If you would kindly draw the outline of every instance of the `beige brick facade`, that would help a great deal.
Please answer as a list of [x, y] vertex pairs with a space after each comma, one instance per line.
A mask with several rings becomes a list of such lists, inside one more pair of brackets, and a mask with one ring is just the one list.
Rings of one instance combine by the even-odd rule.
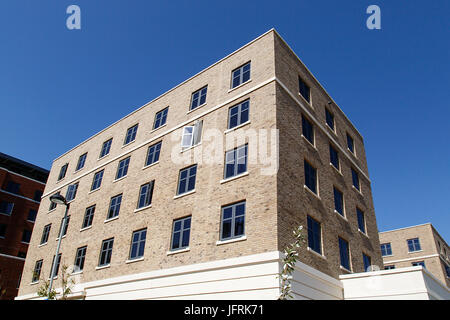
[[[330, 97], [273, 29], [85, 141], [56, 159], [53, 163], [39, 212], [26, 261], [19, 294], [23, 295], [35, 292], [39, 284], [30, 283], [36, 260], [44, 259], [41, 277], [48, 279], [50, 272], [51, 260], [55, 251], [57, 234], [65, 209], [60, 204], [51, 212], [49, 196], [58, 191], [64, 196], [69, 184], [79, 182], [76, 198], [70, 203], [68, 231], [61, 244], [62, 264], [73, 265], [77, 248], [87, 246], [84, 269], [80, 277], [85, 282], [167, 268], [280, 250], [290, 241], [293, 228], [300, 224], [306, 227], [306, 214], [311, 215], [322, 224], [323, 257], [303, 248], [299, 260], [335, 278], [346, 272], [339, 268], [338, 236], [345, 238], [350, 244], [351, 272], [363, 272], [362, 253], [369, 255], [373, 265], [382, 265], [377, 228], [362, 137], [335, 103], [328, 104]], [[224, 153], [233, 148], [232, 144], [217, 150], [210, 146], [215, 137], [219, 137], [225, 145], [243, 133], [244, 139], [234, 144], [234, 148], [245, 141], [249, 146], [249, 158], [258, 153], [257, 161], [248, 162], [248, 173], [238, 178], [224, 181]], [[246, 200], [245, 225], [245, 236], [230, 242], [220, 243], [221, 206]], [[192, 217], [189, 249], [170, 253], [170, 246], [173, 220], [188, 216]], [[267, 146], [269, 154], [275, 152], [266, 144], [261, 142], [261, 132], [266, 133], [271, 144], [271, 129], [279, 129], [279, 171], [269, 172], [270, 163], [261, 163], [260, 152]], [[227, 130], [229, 108], [248, 99], [250, 103], [250, 121], [238, 130]], [[193, 124], [197, 120], [203, 120], [202, 143], [181, 153], [180, 140], [184, 126]], [[181, 197], [176, 196], [180, 170], [194, 163], [198, 165], [194, 192]], [[128, 261], [132, 232], [147, 227], [147, 234], [144, 258], [133, 262]], [[319, 197], [304, 189], [303, 159], [313, 162], [318, 171]], [[236, 88], [230, 89], [231, 71], [250, 61], [252, 66], [250, 80]], [[155, 180], [151, 207], [136, 211], [140, 185]], [[97, 269], [102, 240], [115, 237], [110, 266]], [[315, 145], [311, 146], [301, 135], [301, 114], [307, 115], [314, 123]], [[340, 217], [334, 210], [332, 185], [338, 186], [344, 192], [346, 217]], [[105, 221], [111, 196], [122, 194], [120, 214], [117, 219]], [[159, 162], [149, 167], [144, 167], [148, 147], [160, 141], [162, 145]], [[189, 106], [192, 93], [208, 85], [206, 104], [192, 111]], [[307, 105], [298, 94], [298, 75], [304, 77], [311, 89], [312, 105]], [[330, 166], [329, 145], [330, 141], [338, 147], [341, 166], [341, 173]], [[167, 124], [153, 131], [155, 113], [169, 106]], [[127, 176], [115, 182], [118, 162], [131, 155]], [[86, 209], [95, 203], [96, 207], [92, 226], [80, 231]], [[333, 132], [325, 126], [325, 105], [334, 113], [337, 131]], [[123, 147], [127, 128], [139, 123], [135, 141]], [[366, 233], [359, 232], [355, 211], [357, 206], [365, 213]], [[94, 174], [103, 169], [104, 173], [101, 187], [95, 191], [90, 191]], [[360, 176], [361, 193], [353, 188], [350, 168], [354, 168]], [[110, 154], [99, 160], [102, 143], [113, 137]], [[356, 157], [347, 150], [346, 133], [350, 133], [355, 141]], [[43, 227], [52, 224], [48, 243], [40, 245]], [[88, 153], [84, 168], [74, 173], [79, 156]], [[66, 177], [57, 182], [60, 167], [69, 163]], [[181, 163], [180, 157], [188, 157], [191, 152], [191, 158]], [[214, 154], [221, 161], [210, 163]]]

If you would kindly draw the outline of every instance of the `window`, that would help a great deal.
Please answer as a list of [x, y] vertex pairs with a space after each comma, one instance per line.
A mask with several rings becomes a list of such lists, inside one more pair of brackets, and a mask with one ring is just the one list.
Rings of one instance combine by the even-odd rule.
[[171, 250], [177, 250], [190, 247], [189, 246], [189, 240], [191, 224], [191, 216], [183, 218], [182, 219], [174, 220], [173, 225], [172, 237]]
[[305, 83], [301, 77], [299, 77], [299, 92], [302, 97], [309, 103], [310, 103], [310, 87]]
[[325, 113], [326, 123], [334, 132], [335, 128], [335, 124], [334, 115], [326, 108], [325, 107]]
[[352, 137], [347, 133], [347, 145], [349, 150], [353, 153], [354, 153], [354, 141]]
[[445, 266], [446, 276], [450, 278], [450, 265], [449, 267], [446, 263]]
[[191, 191], [195, 189], [195, 184], [197, 168], [197, 164], [192, 166], [181, 170], [179, 176], [179, 180], [177, 192], [178, 195]]
[[390, 270], [395, 269], [395, 265], [385, 265], [384, 268], [384, 270]]
[[42, 259], [37, 261], [36, 260], [34, 271], [33, 270], [32, 283], [33, 283], [38, 281], [41, 273], [43, 261]]
[[156, 129], [166, 124], [167, 117], [168, 111], [168, 107], [166, 107], [166, 108], [156, 113], [155, 118], [153, 129]]
[[392, 252], [391, 243], [384, 243], [380, 245], [381, 249], [382, 256], [388, 256], [392, 255]]
[[244, 65], [232, 71], [232, 83], [231, 88], [234, 88], [250, 80], [250, 62], [249, 62]]
[[103, 143], [99, 158], [101, 158], [109, 154], [112, 142], [113, 139], [111, 138]]
[[45, 226], [43, 230], [42, 237], [41, 235], [41, 240], [40, 244], [48, 243], [47, 242], [49, 237], [51, 226], [51, 224], [49, 224]]
[[52, 263], [50, 270], [50, 273], [49, 278], [53, 278], [52, 277], [53, 274], [53, 277], [57, 277], [59, 270], [61, 259], [61, 253], [59, 253], [56, 259], [56, 265], [54, 273], [52, 274], [53, 270], [53, 268], [55, 260], [55, 255], [53, 256]]
[[314, 137], [313, 124], [306, 118], [302, 114], [302, 134], [313, 146], [314, 144]]
[[64, 178], [66, 174], [68, 166], [68, 163], [65, 164], [61, 167], [60, 172], [58, 177], [58, 181]]
[[421, 250], [420, 241], [419, 243], [419, 238], [415, 238], [413, 239], [408, 239], [407, 242], [409, 252], [419, 251]]
[[313, 192], [317, 194], [317, 174], [316, 169], [309, 164], [305, 159], [304, 161], [305, 181], [305, 186], [307, 187]]
[[127, 131], [126, 136], [124, 141], [124, 145], [128, 144], [134, 141], [135, 140], [138, 128], [138, 124], [135, 125], [127, 129]]
[[423, 266], [421, 267], [426, 268], [425, 263], [424, 261], [415, 261], [417, 262], [412, 262], [412, 266]]
[[25, 243], [29, 243], [31, 239], [32, 232], [29, 230], [24, 229], [23, 232], [21, 241]]
[[231, 129], [245, 123], [249, 121], [249, 100], [247, 100], [243, 102], [230, 108], [229, 111], [228, 129]]
[[349, 246], [347, 241], [339, 237], [339, 241], [340, 259], [340, 265], [344, 268], [350, 271], [350, 261]]
[[142, 208], [151, 205], [153, 189], [154, 187], [154, 180], [141, 186], [140, 189], [139, 195], [138, 206], [137, 208]]
[[364, 271], [367, 272], [371, 271], [371, 257], [363, 253], [363, 259]]
[[247, 172], [247, 160], [248, 144], [245, 145], [226, 152], [225, 157], [225, 168], [224, 177], [225, 179], [236, 176], [243, 173]]
[[222, 207], [221, 224], [221, 229], [220, 240], [226, 240], [236, 238], [244, 235], [245, 211], [246, 203], [247, 202], [243, 201], [234, 204]]
[[95, 173], [94, 175], [93, 182], [91, 187], [91, 191], [95, 190], [99, 188], [100, 188], [104, 171], [104, 169], [100, 171]]
[[207, 85], [199, 90], [193, 93], [191, 99], [190, 110], [193, 110], [198, 107], [206, 103], [207, 87]]
[[134, 231], [132, 235], [132, 240], [129, 257], [129, 260], [137, 259], [143, 257], [144, 253], [146, 238], [147, 229], [145, 227], [145, 229]]
[[0, 201], [0, 213], [7, 215], [11, 215], [13, 210], [14, 204], [15, 203], [4, 201]]
[[329, 147], [330, 153], [330, 162], [339, 172], [340, 170], [340, 166], [338, 152], [330, 143]]
[[77, 171], [83, 168], [84, 167], [87, 155], [87, 153], [82, 154], [79, 158], [78, 161], [76, 168], [76, 172]]
[[8, 181], [7, 184], [6, 188], [5, 190], [11, 193], [18, 194], [19, 194], [20, 190], [20, 184], [12, 181]]
[[0, 224], [0, 238], [5, 238], [6, 234], [7, 225], [5, 224]]
[[58, 235], [58, 239], [61, 231], [62, 226], [63, 227], [62, 236], [64, 237], [67, 233], [67, 231], [70, 219], [70, 215], [68, 215], [67, 218], [67, 220], [64, 220], [64, 216], [61, 220], [60, 229], [59, 227]]
[[113, 248], [114, 238], [109, 238], [111, 239], [103, 240], [100, 253], [99, 262], [98, 267], [110, 265], [112, 253]]
[[333, 187], [334, 198], [335, 210], [337, 212], [342, 216], [345, 216], [344, 211], [344, 200], [343, 193], [339, 190], [337, 188]]
[[322, 254], [321, 245], [321, 224], [314, 219], [309, 216], [307, 216], [308, 247], [314, 251], [320, 254]]
[[[54, 210], [56, 208], [57, 204], [53, 202], [50, 201], [49, 211]], [[53, 195], [60, 195], [60, 194], [59, 190], [58, 192]]]
[[43, 193], [41, 190], [36, 190], [34, 194], [34, 198], [33, 199], [34, 201], [41, 202], [41, 200]]
[[358, 173], [352, 168], [351, 168], [352, 178], [353, 185], [359, 192], [360, 190], [359, 176]]
[[83, 247], [78, 248], [76, 252], [74, 264], [74, 272], [78, 272], [83, 271], [85, 259], [87, 248], [87, 246], [83, 246]]
[[66, 201], [68, 202], [75, 199], [76, 194], [78, 186], [78, 183], [73, 184], [69, 185], [66, 194]]
[[19, 251], [17, 256], [21, 258], [26, 258], [26, 253], [22, 251]]
[[201, 137], [203, 122], [202, 120], [200, 121], [196, 121], [193, 126], [187, 126], [183, 128], [182, 138], [182, 142], [181, 143], [182, 149], [185, 149], [196, 145], [200, 143], [201, 141]]
[[111, 219], [118, 216], [119, 214], [121, 203], [122, 198], [122, 194], [121, 194], [111, 198], [110, 203], [109, 209], [108, 211], [107, 220]]
[[123, 177], [127, 175], [130, 159], [130, 157], [127, 157], [119, 162], [116, 175], [116, 180]]
[[85, 211], [85, 215], [83, 220], [82, 229], [91, 226], [93, 221], [95, 210], [95, 205], [88, 207]]
[[149, 147], [148, 150], [146, 161], [145, 165], [147, 166], [157, 162], [159, 159], [162, 142], [159, 142]]
[[363, 211], [358, 208], [356, 208], [357, 217], [358, 225], [359, 230], [365, 234], [366, 233], [365, 220], [365, 216]]

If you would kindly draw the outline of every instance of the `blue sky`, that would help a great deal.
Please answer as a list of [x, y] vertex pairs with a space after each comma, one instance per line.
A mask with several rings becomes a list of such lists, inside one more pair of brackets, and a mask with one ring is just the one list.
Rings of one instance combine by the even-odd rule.
[[[0, 151], [49, 169], [53, 159], [114, 122], [270, 29], [275, 28], [313, 73], [364, 136], [379, 231], [431, 222], [446, 240], [450, 243], [450, 210], [447, 202], [450, 197], [450, 85], [450, 18], [450, 0], [419, 1], [383, 0], [372, 1], [336, 0], [256, 1], [157, 1], [135, 0], [130, 1], [72, 0], [2, 0], [0, 4], [0, 88], [1, 128]], [[81, 9], [81, 30], [67, 30], [66, 25], [66, 7], [76, 3]], [[366, 8], [373, 3], [381, 8], [381, 30], [369, 30], [366, 26]]]

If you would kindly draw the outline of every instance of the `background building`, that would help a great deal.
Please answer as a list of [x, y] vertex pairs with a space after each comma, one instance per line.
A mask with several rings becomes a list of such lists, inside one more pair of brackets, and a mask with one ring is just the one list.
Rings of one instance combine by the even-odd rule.
[[54, 160], [31, 241], [19, 294], [21, 299], [34, 299], [39, 285], [39, 278], [48, 280], [65, 207], [51, 204], [48, 197], [59, 192], [70, 202], [69, 222], [64, 228], [59, 265], [75, 266], [74, 273], [77, 277], [73, 298], [104, 299], [200, 298], [205, 299], [277, 299], [280, 290], [278, 278], [281, 253], [293, 239], [292, 232], [299, 225], [304, 225], [307, 242], [300, 252], [300, 268], [294, 277], [293, 291], [296, 299], [343, 299], [339, 275], [365, 271], [372, 265], [382, 266], [378, 233], [362, 136], [324, 89], [279, 35], [273, 29], [111, 125]]
[[0, 286], [3, 293], [0, 291], [0, 299], [13, 299], [17, 294], [22, 273], [24, 263], [41, 199], [49, 171], [5, 154], [0, 153]]
[[425, 268], [435, 277], [442, 282], [448, 287], [450, 287], [450, 250], [447, 243], [430, 223], [425, 224], [402, 228], [388, 231], [380, 232], [380, 242], [384, 265], [384, 269], [394, 269], [415, 266], [419, 265]]

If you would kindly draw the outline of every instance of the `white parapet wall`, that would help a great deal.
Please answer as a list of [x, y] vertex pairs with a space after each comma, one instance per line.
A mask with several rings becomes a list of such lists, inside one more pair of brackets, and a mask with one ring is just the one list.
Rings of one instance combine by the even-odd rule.
[[424, 268], [420, 266], [411, 267], [353, 274], [339, 276], [344, 288], [344, 299], [347, 300], [450, 300], [450, 289]]

